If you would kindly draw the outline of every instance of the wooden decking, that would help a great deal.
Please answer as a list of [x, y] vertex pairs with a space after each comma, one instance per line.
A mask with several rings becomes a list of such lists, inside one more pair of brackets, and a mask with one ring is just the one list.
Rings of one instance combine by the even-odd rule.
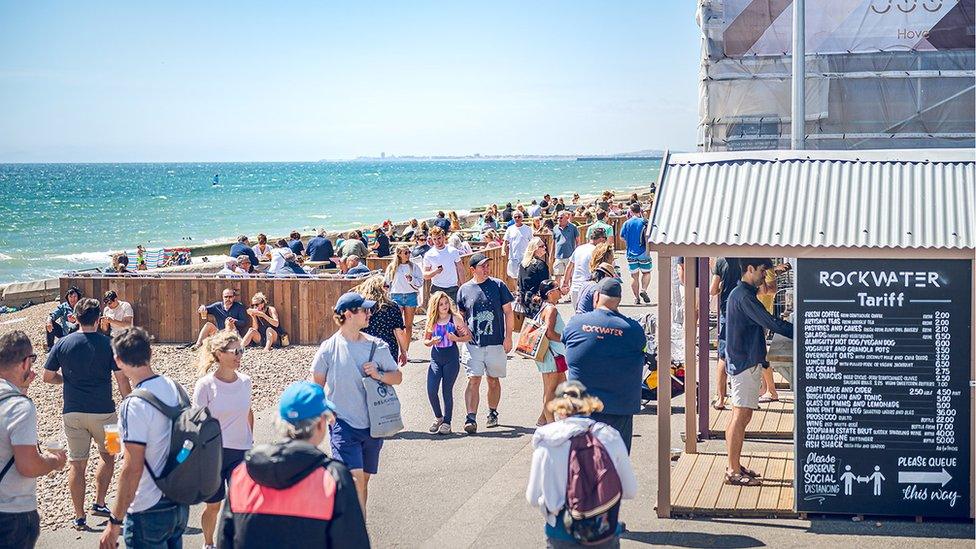
[[[794, 396], [792, 392], [779, 391], [779, 402], [760, 403], [761, 409], [754, 412], [751, 420], [746, 429], [745, 438], [793, 439], [794, 425]], [[711, 433], [711, 438], [722, 438], [728, 425], [731, 420], [732, 412], [731, 406], [727, 405], [725, 410], [715, 410], [709, 407], [709, 429]]]
[[753, 452], [742, 456], [742, 464], [762, 475], [763, 485], [751, 487], [733, 486], [725, 483], [724, 475], [727, 467], [727, 455], [710, 453], [682, 454], [672, 472], [671, 488], [672, 516], [774, 517], [779, 518], [792, 518], [797, 516], [794, 506], [794, 460], [792, 452], [781, 452], [767, 453]]

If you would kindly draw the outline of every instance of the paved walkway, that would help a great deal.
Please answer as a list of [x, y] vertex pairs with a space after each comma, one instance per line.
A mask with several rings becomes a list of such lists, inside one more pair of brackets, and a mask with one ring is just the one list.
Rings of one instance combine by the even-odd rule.
[[[426, 395], [426, 363], [408, 363], [403, 384], [398, 388], [407, 430], [386, 443], [382, 455], [379, 474], [371, 480], [367, 522], [374, 547], [489, 548], [544, 547], [541, 515], [525, 503], [524, 492], [530, 467], [532, 432], [541, 407], [541, 379], [532, 361], [512, 359], [503, 386], [499, 429], [484, 430], [485, 400], [478, 418], [483, 430], [475, 436], [437, 436], [425, 432], [432, 419]], [[657, 520], [654, 510], [657, 468], [656, 419], [652, 406], [635, 418], [635, 435], [632, 454], [640, 486], [637, 500], [624, 502], [621, 515], [627, 526], [623, 546], [730, 547], [808, 547], [812, 546], [905, 547], [932, 546], [973, 548], [973, 523], [931, 522], [916, 524], [913, 520], [871, 519], [854, 523], [848, 517], [808, 520]], [[39, 547], [90, 547], [97, 543], [97, 533], [84, 534], [63, 530], [43, 534]], [[257, 413], [256, 440], [262, 443], [271, 439], [274, 409]], [[184, 546], [192, 548], [203, 546], [199, 528], [200, 505], [191, 511], [190, 529]], [[679, 435], [683, 428], [683, 396], [675, 399], [672, 426], [674, 446], [681, 446]], [[463, 419], [463, 380], [459, 380], [455, 393], [455, 430]], [[632, 298], [626, 298], [622, 313], [636, 317], [657, 307], [628, 305]], [[748, 442], [746, 449], [787, 450], [789, 442], [760, 444]], [[411, 359], [429, 358], [429, 351], [421, 345], [412, 346]], [[725, 448], [721, 440], [699, 445], [704, 450]], [[562, 313], [568, 318], [568, 305]]]

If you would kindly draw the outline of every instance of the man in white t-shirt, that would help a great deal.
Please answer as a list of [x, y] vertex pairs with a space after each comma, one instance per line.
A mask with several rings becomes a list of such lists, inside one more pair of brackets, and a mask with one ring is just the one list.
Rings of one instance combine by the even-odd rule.
[[[109, 522], [101, 538], [101, 547], [115, 547], [119, 536], [124, 530], [124, 540], [127, 547], [179, 546], [187, 524], [189, 506], [175, 503], [164, 497], [149, 471], [158, 476], [162, 471], [168, 457], [172, 422], [148, 402], [139, 398], [131, 397], [124, 400], [120, 407], [120, 433], [124, 447], [124, 459], [118, 483], [118, 493]], [[182, 389], [171, 378], [155, 374], [151, 366], [150, 335], [140, 327], [124, 329], [112, 341], [115, 362], [130, 381], [134, 389], [146, 389], [165, 404], [175, 407], [179, 402]], [[145, 539], [150, 532], [154, 539]]]
[[423, 256], [423, 278], [432, 282], [431, 295], [438, 291], [444, 291], [451, 299], [456, 301], [459, 282], [459, 275], [461, 268], [461, 254], [457, 249], [446, 244], [446, 235], [440, 227], [433, 227], [430, 231], [430, 235], [433, 245]]
[[589, 232], [590, 238], [588, 243], [580, 245], [574, 250], [563, 276], [561, 288], [564, 293], [568, 291], [570, 293], [572, 305], [575, 310], [579, 297], [579, 293], [584, 283], [590, 279], [592, 273], [589, 266], [593, 251], [596, 245], [606, 242], [607, 236], [602, 227]]
[[508, 257], [507, 268], [507, 272], [510, 277], [514, 278], [518, 277], [520, 263], [523, 255], [533, 237], [533, 231], [531, 227], [523, 223], [524, 216], [521, 211], [517, 210], [513, 212], [513, 224], [506, 229], [503, 239], [503, 247], [502, 254]]
[[38, 452], [37, 418], [35, 406], [26, 395], [28, 386], [35, 377], [32, 366], [37, 357], [28, 336], [23, 331], [15, 331], [0, 337], [0, 472], [0, 546], [33, 548], [40, 534], [39, 516], [37, 512], [36, 478], [64, 468], [68, 457], [64, 450], [48, 450], [43, 453]]
[[119, 299], [117, 294], [114, 290], [110, 290], [105, 293], [103, 300], [104, 306], [102, 313], [101, 328], [111, 336], [118, 333], [124, 329], [133, 326], [134, 312], [130, 303]]

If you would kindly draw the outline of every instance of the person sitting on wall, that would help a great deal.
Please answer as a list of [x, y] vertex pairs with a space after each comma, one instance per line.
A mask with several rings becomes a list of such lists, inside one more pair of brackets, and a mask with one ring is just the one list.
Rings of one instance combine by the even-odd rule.
[[244, 305], [236, 300], [237, 290], [230, 288], [225, 288], [222, 293], [222, 300], [208, 305], [201, 305], [198, 309], [202, 320], [208, 315], [213, 316], [213, 321], [207, 321], [200, 330], [196, 343], [191, 346], [192, 350], [197, 350], [205, 339], [221, 330], [236, 330], [240, 336], [244, 337], [249, 326], [248, 314]]

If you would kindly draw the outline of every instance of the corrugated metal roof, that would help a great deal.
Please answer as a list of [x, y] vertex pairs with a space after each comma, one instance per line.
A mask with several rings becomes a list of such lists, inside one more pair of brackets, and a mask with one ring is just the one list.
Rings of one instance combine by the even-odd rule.
[[976, 214], [976, 152], [972, 149], [923, 149], [915, 150], [841, 151], [756, 151], [677, 154], [668, 156], [662, 169], [653, 213], [650, 242], [654, 245], [746, 245], [899, 248], [974, 248], [974, 218]]

